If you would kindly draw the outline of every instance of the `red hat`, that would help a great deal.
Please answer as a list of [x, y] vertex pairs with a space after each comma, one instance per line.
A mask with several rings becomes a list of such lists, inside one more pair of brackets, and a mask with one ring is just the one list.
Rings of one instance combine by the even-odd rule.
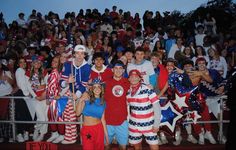
[[141, 79], [142, 77], [142, 76], [139, 70], [135, 69], [133, 71], [132, 69], [129, 73], [129, 77], [132, 75], [136, 75], [140, 77]]
[[195, 64], [198, 64], [199, 61], [205, 61], [207, 63], [206, 59], [203, 57], [199, 57], [198, 59], [197, 57]]

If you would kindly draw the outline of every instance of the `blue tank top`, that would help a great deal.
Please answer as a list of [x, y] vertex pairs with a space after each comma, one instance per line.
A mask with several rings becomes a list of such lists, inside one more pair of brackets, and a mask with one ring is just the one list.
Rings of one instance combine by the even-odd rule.
[[106, 105], [105, 102], [102, 106], [101, 104], [101, 100], [100, 98], [96, 98], [94, 102], [95, 103], [90, 103], [90, 101], [85, 101], [85, 105], [82, 113], [84, 116], [89, 116], [100, 119], [102, 118], [102, 115], [105, 109]]

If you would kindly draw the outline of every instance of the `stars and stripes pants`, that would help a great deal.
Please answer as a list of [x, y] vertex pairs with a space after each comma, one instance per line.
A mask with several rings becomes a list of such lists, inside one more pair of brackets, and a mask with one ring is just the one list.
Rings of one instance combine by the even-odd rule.
[[[65, 108], [63, 116], [65, 122], [66, 121], [71, 122], [75, 122], [76, 120], [76, 114], [71, 100], [68, 100], [67, 104]], [[65, 131], [64, 140], [67, 141], [73, 141], [77, 139], [77, 125], [75, 124], [65, 124]]]

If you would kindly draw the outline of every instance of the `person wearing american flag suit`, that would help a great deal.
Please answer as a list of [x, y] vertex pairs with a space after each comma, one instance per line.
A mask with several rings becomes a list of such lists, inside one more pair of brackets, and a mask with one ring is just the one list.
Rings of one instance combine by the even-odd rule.
[[[85, 59], [85, 54], [86, 50], [85, 46], [81, 45], [76, 45], [74, 49], [74, 52], [72, 61], [64, 63], [64, 67], [62, 71], [61, 79], [60, 83], [62, 88], [65, 88], [69, 86], [69, 91], [70, 91], [68, 96], [72, 97], [73, 101], [69, 100], [66, 106], [63, 114], [64, 118], [64, 121], [69, 121], [71, 122], [76, 121], [76, 116], [73, 104], [76, 99], [77, 101], [86, 90], [87, 83], [89, 79], [91, 68], [90, 66]], [[72, 144], [76, 142], [77, 134], [77, 129], [76, 124], [66, 124], [65, 129], [65, 134], [64, 139], [61, 144]]]
[[[30, 106], [30, 110], [33, 118], [34, 117], [36, 113], [37, 118], [37, 121], [47, 121], [48, 119], [47, 113], [48, 109], [48, 107], [46, 103], [46, 85], [48, 77], [47, 71], [43, 69], [42, 63], [44, 60], [45, 59], [41, 56], [36, 56], [32, 58], [33, 62], [31, 68], [31, 70], [26, 71], [25, 76], [26, 74], [26, 85], [29, 92], [32, 97], [32, 102]], [[34, 129], [33, 140], [38, 142], [43, 140], [48, 128], [48, 124], [43, 124], [39, 123], [35, 125]]]
[[[50, 121], [63, 121], [63, 119], [62, 118], [58, 116], [57, 103], [56, 103], [59, 98], [60, 98], [59, 93], [60, 95], [60, 88], [59, 84], [60, 76], [60, 55], [58, 55], [54, 57], [51, 64], [52, 68], [52, 70], [48, 78], [46, 95], [47, 99], [47, 103], [49, 104], [48, 115], [49, 122]], [[49, 126], [52, 132], [51, 137], [46, 142], [59, 143], [64, 140], [65, 129], [65, 125], [63, 124], [49, 124]]]
[[128, 91], [127, 96], [127, 100], [129, 107], [130, 111], [129, 120], [129, 143], [135, 147], [135, 149], [141, 149], [142, 145], [141, 143], [142, 141], [142, 137], [144, 136], [146, 141], [149, 145], [150, 149], [155, 149], [155, 150], [159, 149], [157, 133], [159, 130], [161, 111], [158, 97], [157, 96], [153, 89], [150, 88], [150, 87], [143, 83], [141, 74], [138, 70], [134, 69], [129, 72], [129, 76], [130, 88]]

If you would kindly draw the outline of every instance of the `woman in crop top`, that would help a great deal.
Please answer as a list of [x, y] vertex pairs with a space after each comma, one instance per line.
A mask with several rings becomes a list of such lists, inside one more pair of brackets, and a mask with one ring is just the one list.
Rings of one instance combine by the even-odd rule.
[[[88, 94], [84, 93], [79, 100], [79, 101], [76, 108], [76, 115], [78, 116], [83, 115], [83, 126], [81, 130], [81, 136], [83, 148], [85, 150], [89, 150], [93, 149], [102, 150], [104, 149], [104, 143], [107, 144], [109, 143], [105, 119], [104, 116], [104, 111], [106, 106], [104, 100], [103, 96], [104, 94], [104, 88], [102, 83], [99, 79], [95, 78], [90, 85], [92, 86], [89, 90]], [[90, 100], [87, 100], [87, 99], [89, 93]], [[104, 140], [104, 134], [105, 136], [105, 143]]]

